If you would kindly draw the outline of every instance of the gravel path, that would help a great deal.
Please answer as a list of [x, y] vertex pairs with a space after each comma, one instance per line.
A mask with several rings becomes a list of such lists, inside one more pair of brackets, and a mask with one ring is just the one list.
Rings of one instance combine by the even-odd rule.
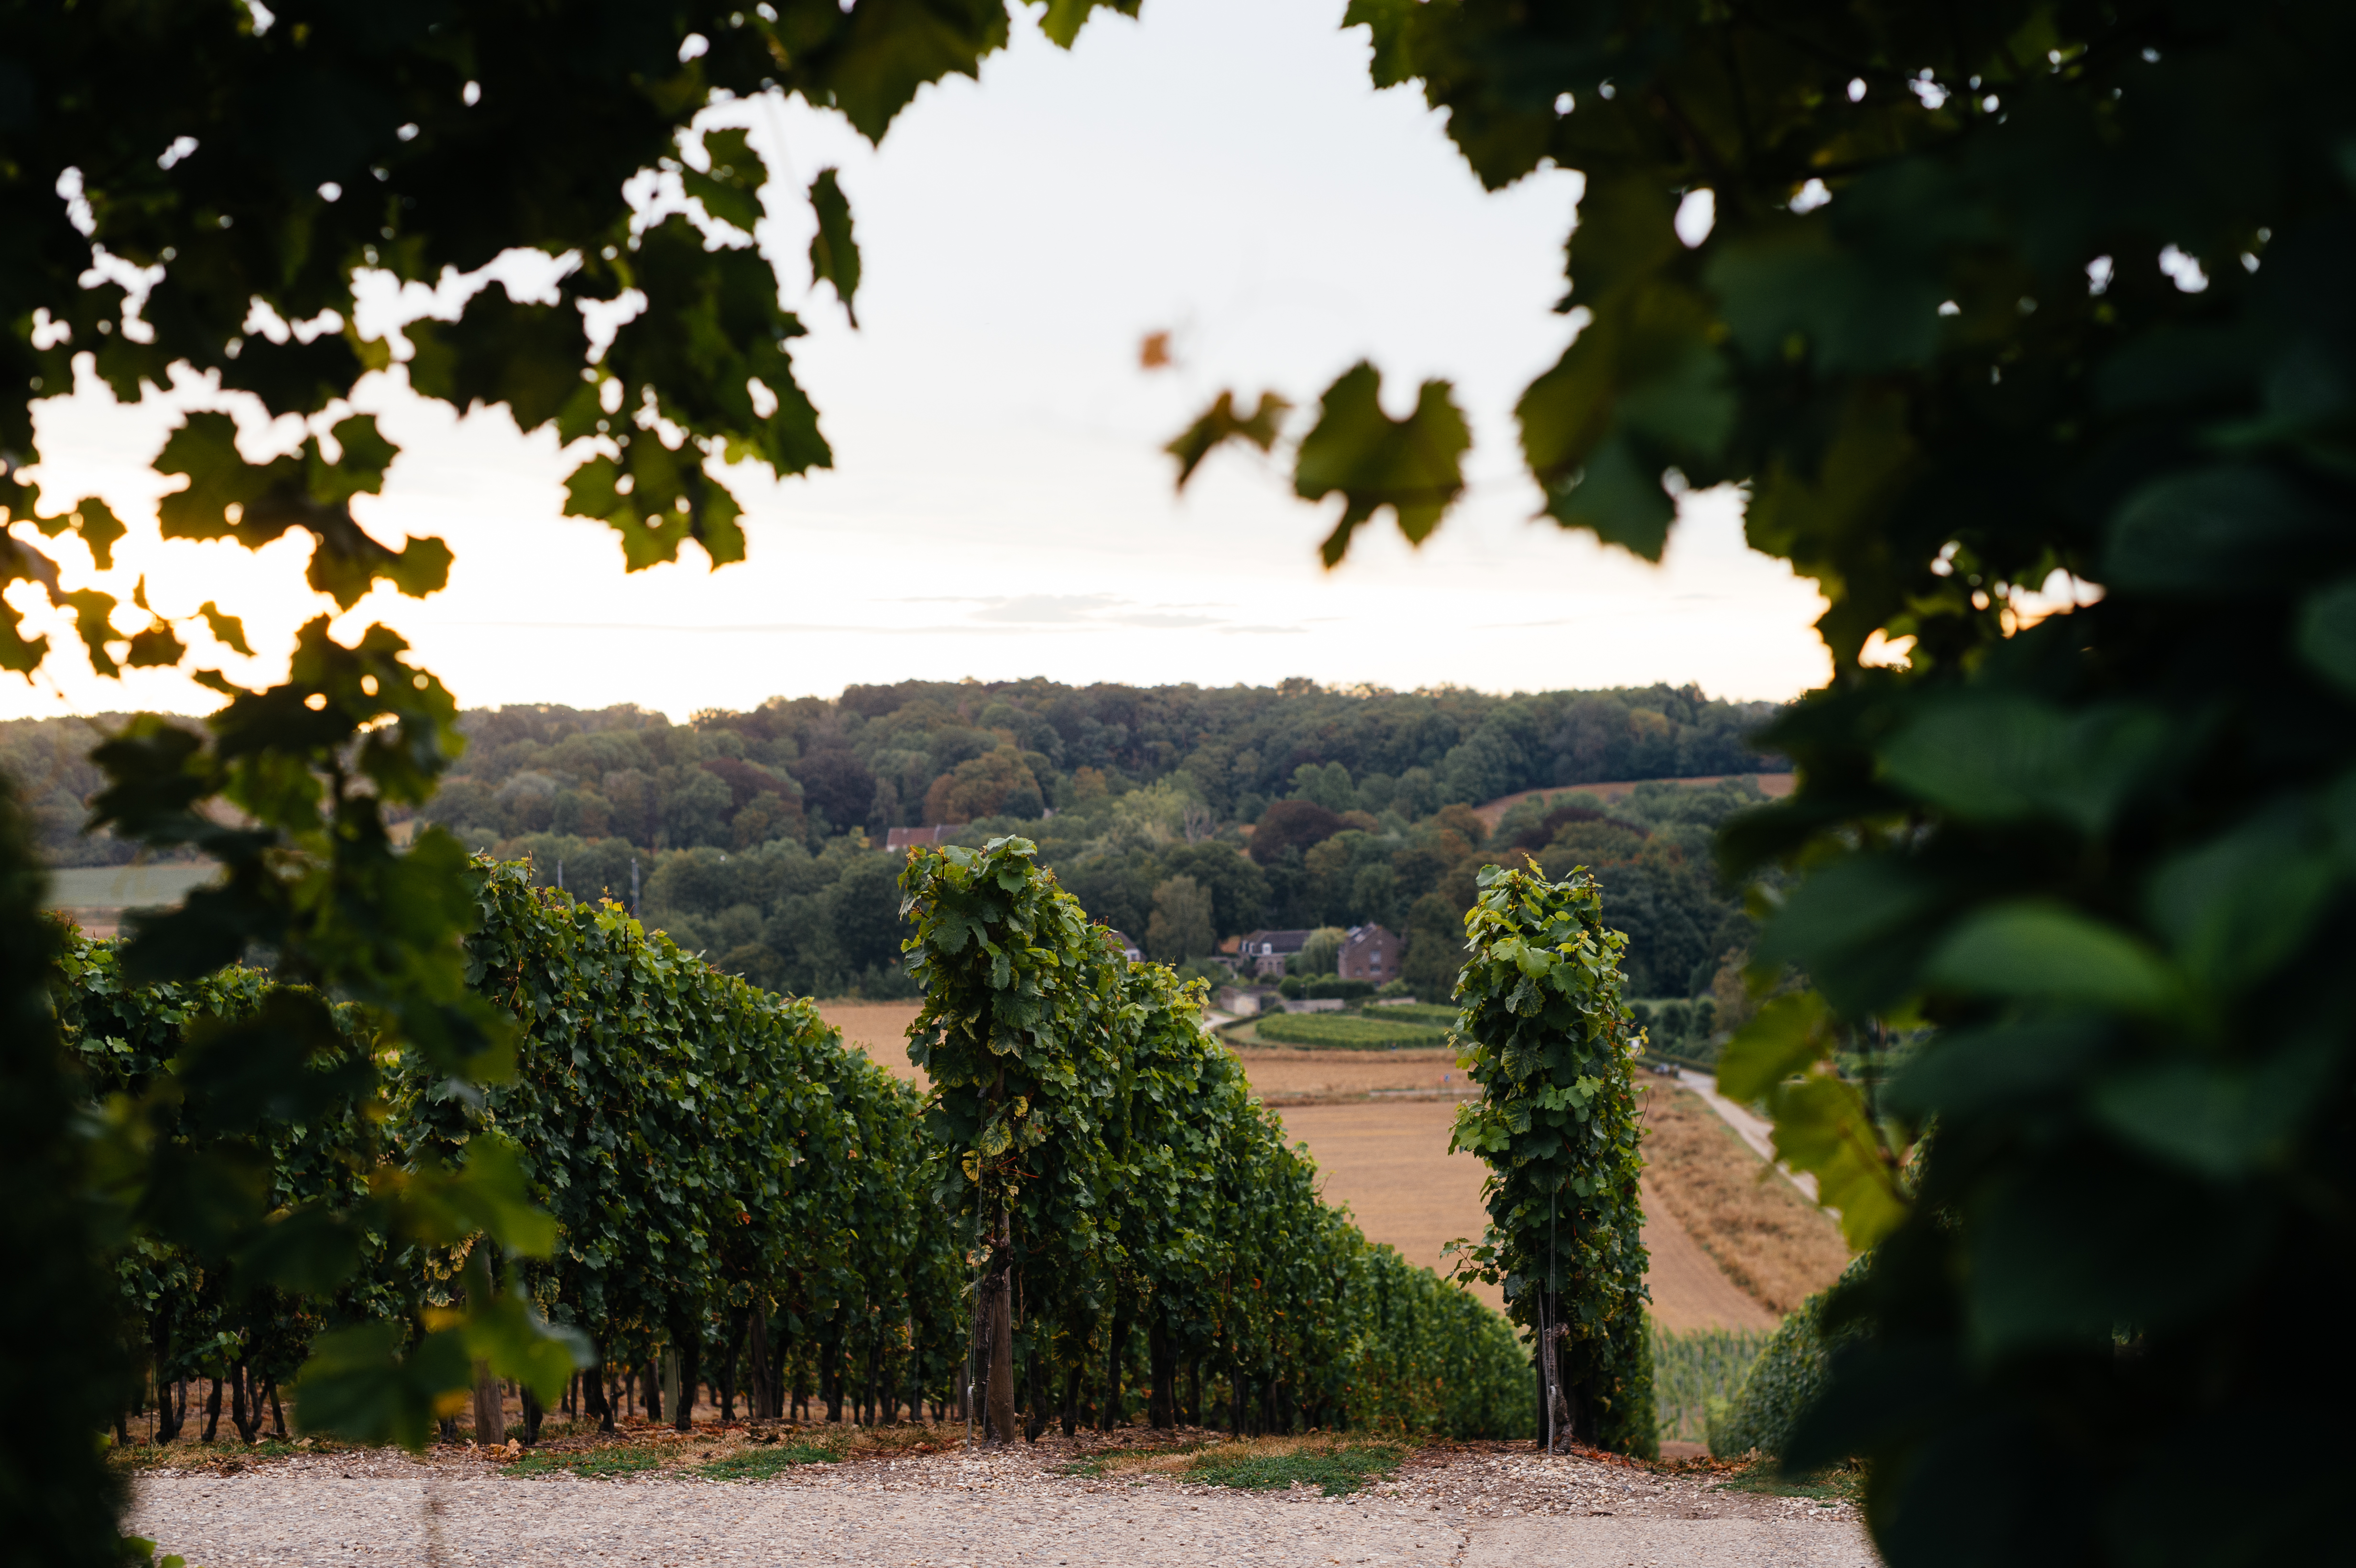
[[243, 1568], [247, 1564], [634, 1565], [646, 1568], [839, 1563], [861, 1568], [1127, 1565], [1388, 1565], [1409, 1568], [1871, 1568], [1876, 1562], [1850, 1508], [1708, 1489], [1708, 1477], [1665, 1475], [1613, 1462], [1521, 1453], [1419, 1456], [1394, 1480], [1349, 1498], [1243, 1492], [1182, 1485], [1164, 1477], [1091, 1479], [1053, 1474], [1048, 1454], [934, 1455], [815, 1467], [764, 1482], [714, 1482], [671, 1474], [609, 1480], [509, 1477], [482, 1461], [444, 1457], [424, 1464], [393, 1453], [304, 1456], [236, 1472], [153, 1473], [139, 1480], [130, 1528], [202, 1568]]

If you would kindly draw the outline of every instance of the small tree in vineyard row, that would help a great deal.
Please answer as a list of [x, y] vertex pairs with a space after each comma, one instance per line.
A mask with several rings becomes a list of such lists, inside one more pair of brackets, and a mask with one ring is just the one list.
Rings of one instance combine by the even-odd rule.
[[1492, 1168], [1484, 1190], [1491, 1220], [1483, 1241], [1470, 1250], [1470, 1274], [1505, 1287], [1510, 1317], [1532, 1331], [1537, 1345], [1541, 1435], [1552, 1447], [1568, 1438], [1618, 1451], [1657, 1454], [1650, 1371], [1644, 1325], [1645, 1252], [1641, 1240], [1638, 1137], [1627, 1046], [1635, 1027], [1622, 1000], [1623, 936], [1603, 927], [1601, 888], [1581, 871], [1555, 883], [1525, 870], [1492, 868], [1480, 873], [1480, 896], [1465, 921], [1470, 955], [1456, 986], [1464, 1065], [1483, 1093], [1460, 1110], [1451, 1148], [1475, 1151]]

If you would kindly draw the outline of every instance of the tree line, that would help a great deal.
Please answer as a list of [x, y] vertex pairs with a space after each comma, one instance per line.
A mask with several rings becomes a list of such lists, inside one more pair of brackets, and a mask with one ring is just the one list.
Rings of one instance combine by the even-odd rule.
[[[630, 707], [585, 711], [548, 705], [467, 710], [458, 719], [468, 750], [442, 784], [432, 814], [476, 848], [536, 833], [619, 841], [642, 852], [704, 847], [733, 850], [787, 838], [813, 849], [857, 827], [879, 843], [892, 827], [1003, 817], [1022, 821], [1166, 780], [1216, 822], [1256, 823], [1270, 803], [1289, 797], [1418, 821], [1449, 804], [1476, 804], [1523, 790], [1622, 779], [1707, 776], [1783, 766], [1752, 749], [1748, 738], [1775, 715], [1777, 704], [1713, 700], [1690, 686], [1494, 696], [1455, 688], [1410, 693], [1325, 688], [1294, 679], [1273, 688], [1074, 687], [1034, 680], [851, 686], [837, 699], [773, 699], [751, 711], [701, 710], [682, 725]], [[120, 839], [82, 837], [85, 804], [103, 782], [87, 752], [124, 716], [0, 723], [0, 769], [24, 790], [50, 864], [111, 863], [130, 852]]]
[[[707, 710], [682, 726], [633, 709], [509, 708], [461, 713], [467, 750], [423, 815], [478, 852], [531, 859], [542, 883], [617, 901], [721, 967], [781, 994], [913, 997], [899, 966], [898, 860], [877, 852], [891, 827], [958, 821], [958, 842], [1020, 833], [1095, 914], [1173, 965], [1202, 960], [1223, 940], [1257, 929], [1385, 924], [1408, 938], [1409, 983], [1425, 1000], [1445, 1000], [1479, 869], [1535, 853], [1558, 874], [1574, 862], [1596, 867], [1629, 939], [1628, 971], [1636, 995], [1694, 997], [1748, 940], [1748, 923], [1710, 866], [1709, 829], [1758, 795], [1740, 785], [1644, 790], [1613, 805], [1576, 799], [1576, 783], [1645, 773], [1740, 773], [1767, 763], [1742, 739], [1773, 708], [1707, 699], [1690, 688], [1536, 694], [1338, 692], [1300, 682], [1223, 690], [916, 683], [847, 689], [839, 699], [775, 700], [745, 714]], [[92, 725], [61, 719], [0, 724], [0, 763], [21, 789], [51, 865], [127, 860], [131, 842], [83, 827], [104, 773], [87, 756]], [[1494, 831], [1470, 807], [1505, 792], [1557, 784], [1566, 795], [1520, 803]]]
[[[1750, 941], [1750, 921], [1715, 869], [1708, 843], [1717, 823], [1764, 801], [1753, 784], [1740, 781], [1707, 785], [1652, 783], [1609, 802], [1573, 789], [1515, 804], [1490, 829], [1471, 808], [1453, 804], [1417, 821], [1290, 799], [1271, 805], [1257, 826], [1201, 824], [1188, 839], [1189, 797], [1165, 783], [1103, 795], [1036, 820], [990, 818], [951, 837], [972, 848], [1002, 832], [1022, 834], [1098, 920], [1132, 936], [1151, 956], [1209, 977], [1201, 962], [1222, 940], [1253, 931], [1384, 923], [1407, 937], [1406, 980], [1424, 1000], [1446, 1001], [1462, 961], [1462, 922], [1483, 867], [1537, 859], [1554, 876], [1586, 865], [1603, 885], [1613, 922], [1629, 938], [1625, 965], [1633, 994], [1655, 998], [1703, 996]], [[812, 851], [796, 842], [641, 853], [617, 842], [541, 833], [497, 842], [499, 855], [529, 858], [541, 882], [627, 901], [635, 867], [642, 917], [722, 968], [767, 988], [809, 995], [916, 996], [916, 985], [899, 969], [898, 857], [847, 834]]]
[[[1706, 785], [1653, 783], [1609, 802], [1573, 789], [1516, 803], [1492, 827], [1460, 802], [1412, 819], [1398, 810], [1335, 809], [1302, 795], [1271, 804], [1255, 825], [1209, 820], [1182, 786], [1169, 780], [1091, 795], [1046, 817], [983, 819], [950, 837], [972, 848], [1001, 833], [1024, 836], [1097, 919], [1133, 937], [1153, 957], [1208, 976], [1200, 962], [1224, 940], [1253, 931], [1382, 923], [1407, 937], [1407, 983], [1424, 1000], [1445, 1001], [1462, 960], [1462, 923], [1482, 867], [1537, 859], [1553, 876], [1587, 865], [1603, 884], [1614, 923], [1629, 936], [1625, 965], [1633, 994], [1655, 998], [1701, 996], [1750, 942], [1750, 922], [1715, 869], [1709, 845], [1716, 825], [1764, 799], [1748, 781]], [[640, 916], [722, 968], [767, 988], [813, 996], [914, 997], [916, 987], [899, 969], [898, 860], [859, 834], [835, 835], [815, 849], [786, 838], [732, 851], [711, 846], [646, 853], [619, 841], [544, 833], [496, 840], [490, 847], [502, 857], [529, 857], [541, 883], [628, 902], [635, 876]]]

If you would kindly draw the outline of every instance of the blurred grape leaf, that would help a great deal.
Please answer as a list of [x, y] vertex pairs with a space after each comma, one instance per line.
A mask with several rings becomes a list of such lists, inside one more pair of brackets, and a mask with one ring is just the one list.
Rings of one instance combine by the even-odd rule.
[[1413, 411], [1406, 420], [1392, 421], [1379, 405], [1380, 373], [1363, 360], [1337, 379], [1322, 397], [1318, 422], [1302, 437], [1295, 466], [1295, 490], [1303, 499], [1319, 500], [1339, 491], [1345, 500], [1342, 517], [1320, 549], [1328, 567], [1339, 563], [1355, 529], [1385, 506], [1391, 508], [1403, 534], [1414, 544], [1421, 544], [1462, 490], [1462, 457], [1471, 445], [1470, 429], [1444, 381], [1425, 381]]
[[821, 281], [833, 286], [852, 327], [858, 326], [854, 301], [860, 280], [861, 263], [850, 207], [840, 187], [834, 168], [821, 169], [809, 187], [809, 198], [818, 224], [809, 250], [814, 286]]
[[1263, 392], [1253, 413], [1248, 418], [1237, 414], [1232, 390], [1223, 390], [1208, 410], [1163, 450], [1178, 460], [1177, 487], [1183, 490], [1195, 470], [1209, 454], [1228, 441], [1241, 441], [1265, 453], [1271, 450], [1280, 432], [1282, 422], [1292, 405], [1272, 392]]
[[1983, 910], [1965, 919], [1932, 957], [1927, 976], [1933, 984], [1977, 995], [2101, 1007], [2149, 1015], [2166, 1014], [2180, 1005], [2183, 992], [2167, 965], [2148, 946], [2125, 933], [2059, 904], [2023, 900]]

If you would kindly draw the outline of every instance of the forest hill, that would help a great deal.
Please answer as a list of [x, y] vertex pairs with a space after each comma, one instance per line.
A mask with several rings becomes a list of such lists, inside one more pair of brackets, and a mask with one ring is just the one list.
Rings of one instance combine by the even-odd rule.
[[[959, 823], [953, 842], [1020, 832], [1096, 919], [1149, 943], [1161, 910], [1162, 958], [1197, 958], [1219, 939], [1262, 926], [1386, 924], [1408, 936], [1407, 975], [1419, 992], [1445, 994], [1479, 868], [1531, 851], [1552, 876], [1585, 863], [1602, 880], [1612, 923], [1630, 935], [1626, 964], [1633, 996], [1687, 996], [1706, 988], [1726, 953], [1748, 944], [1748, 924], [1710, 869], [1709, 830], [1755, 794], [1748, 785], [1647, 786], [1619, 801], [1524, 801], [1490, 830], [1471, 807], [1509, 794], [1608, 780], [1708, 776], [1781, 767], [1747, 745], [1776, 705], [1716, 701], [1687, 687], [1494, 696], [1455, 689], [1406, 693], [1333, 690], [1295, 679], [1274, 688], [1071, 687], [1043, 681], [851, 687], [838, 699], [773, 699], [748, 712], [702, 710], [682, 726], [638, 709], [519, 706], [466, 712], [467, 752], [427, 813], [474, 848], [533, 859], [541, 880], [627, 900], [636, 869], [641, 915], [719, 966], [767, 987], [807, 995], [901, 995], [895, 857], [879, 849], [893, 827]], [[127, 846], [76, 837], [96, 776], [81, 757], [92, 736], [80, 720], [0, 725], [0, 766], [27, 781], [52, 865], [126, 859]]]

